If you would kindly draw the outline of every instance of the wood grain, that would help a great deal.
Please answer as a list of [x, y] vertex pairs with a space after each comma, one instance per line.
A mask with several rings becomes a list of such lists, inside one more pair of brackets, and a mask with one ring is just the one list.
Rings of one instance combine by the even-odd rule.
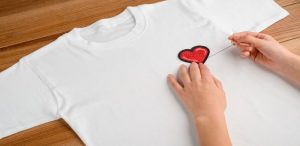
[[286, 6], [295, 4], [300, 2], [300, 0], [277, 0], [276, 2], [282, 6], [285, 7]]
[[73, 146], [79, 146], [84, 145], [80, 139], [78, 137], [66, 123], [61, 119], [54, 122], [52, 122], [46, 123], [37, 127], [32, 128], [25, 131], [19, 132], [19, 133], [5, 139], [1, 140], [0, 145], [3, 146], [32, 146], [36, 145], [37, 146], [53, 145], [66, 146], [68, 145]]
[[296, 3], [296, 4], [289, 5], [285, 7], [284, 7], [290, 14], [288, 17], [273, 25], [264, 31], [263, 32], [271, 35], [279, 41], [282, 42], [296, 38], [300, 37], [300, 3]]
[[[27, 55], [56, 39], [59, 36], [75, 27], [80, 27], [88, 25], [100, 19], [113, 16], [124, 10], [126, 6], [157, 2], [159, 0], [14, 0], [0, 0], [0, 71], [4, 70], [18, 61], [22, 57]], [[37, 145], [74, 146], [80, 146], [84, 145], [78, 137], [64, 121], [61, 119], [56, 121], [50, 122], [18, 133], [0, 140], [0, 146], [33, 146]], [[291, 15], [263, 31], [273, 36], [293, 52], [300, 55], [300, 0], [277, 0], [278, 3], [291, 13]]]
[[[20, 4], [10, 0], [5, 0], [1, 2], [3, 4], [4, 10], [0, 11], [0, 29], [0, 48], [13, 45], [24, 42], [30, 41], [48, 36], [57, 34], [62, 33], [68, 31], [72, 28], [85, 26], [91, 24], [97, 20], [113, 16], [123, 11], [126, 6], [132, 6], [145, 3], [150, 3], [158, 1], [156, 0], [86, 0], [65, 0], [67, 1], [52, 0], [48, 1], [44, 0], [38, 0], [36, 5], [35, 2], [32, 5], [32, 0], [25, 0]], [[17, 4], [17, 8], [13, 8], [12, 10], [8, 9], [13, 6]], [[25, 4], [25, 8], [21, 7]]]
[[57, 34], [55, 35], [49, 36], [31, 41], [26, 42], [15, 45], [10, 46], [2, 48], [0, 48], [0, 71], [4, 70], [9, 67], [16, 63], [20, 58], [27, 55], [53, 41], [59, 36], [62, 34]]
[[286, 47], [292, 52], [298, 55], [300, 55], [300, 37], [298, 38], [289, 40], [289, 41], [282, 42], [282, 44]]

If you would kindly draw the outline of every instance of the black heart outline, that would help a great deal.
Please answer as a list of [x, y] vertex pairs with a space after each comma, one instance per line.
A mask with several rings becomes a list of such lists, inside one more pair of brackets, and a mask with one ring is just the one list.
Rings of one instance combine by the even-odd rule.
[[181, 53], [186, 52], [184, 51], [189, 51], [193, 52], [194, 50], [194, 49], [198, 48], [202, 48], [206, 50], [208, 51], [206, 52], [208, 52], [206, 57], [204, 58], [203, 63], [204, 64], [208, 58], [210, 53], [210, 51], [208, 47], [199, 45], [197, 46], [195, 46], [190, 49], [186, 49], [182, 50], [178, 53], [178, 57], [181, 61], [189, 63], [192, 63], [192, 61], [188, 61], [183, 59], [180, 57]]

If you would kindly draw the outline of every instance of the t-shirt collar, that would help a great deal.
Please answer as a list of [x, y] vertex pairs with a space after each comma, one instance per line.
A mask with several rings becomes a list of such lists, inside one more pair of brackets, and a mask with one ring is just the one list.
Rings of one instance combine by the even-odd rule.
[[[71, 43], [81, 48], [86, 49], [89, 51], [95, 51], [110, 48], [127, 45], [126, 44], [142, 35], [145, 30], [148, 23], [147, 22], [146, 18], [143, 13], [139, 8], [140, 7], [127, 7], [123, 12], [116, 16], [108, 19], [103, 19], [96, 22], [90, 26], [82, 28], [75, 28], [67, 34], [66, 34], [69, 41], [69, 43]], [[117, 25], [127, 20], [131, 16], [134, 20], [135, 25], [131, 30], [130, 32], [113, 40], [105, 42], [97, 42], [89, 40], [87, 40], [80, 35], [80, 32], [84, 29], [93, 29], [89, 27], [91, 27], [94, 25], [108, 25], [112, 26]]]

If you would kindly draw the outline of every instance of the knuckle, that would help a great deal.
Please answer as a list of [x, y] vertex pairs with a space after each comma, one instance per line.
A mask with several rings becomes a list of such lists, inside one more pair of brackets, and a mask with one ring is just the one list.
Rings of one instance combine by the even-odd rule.
[[209, 90], [210, 86], [208, 83], [203, 84], [201, 85], [201, 89], [205, 91]]
[[243, 37], [247, 40], [251, 39], [251, 36], [249, 35], [247, 35]]
[[194, 82], [194, 85], [197, 86], [201, 85], [201, 80], [198, 80]]
[[200, 84], [197, 82], [193, 82], [192, 84], [191, 82], [190, 88], [197, 88]]
[[193, 89], [195, 86], [195, 84], [194, 86], [191, 82], [190, 84], [186, 84], [185, 87], [185, 89], [189, 91]]
[[176, 85], [176, 81], [172, 80], [171, 81], [171, 85], [174, 86]]

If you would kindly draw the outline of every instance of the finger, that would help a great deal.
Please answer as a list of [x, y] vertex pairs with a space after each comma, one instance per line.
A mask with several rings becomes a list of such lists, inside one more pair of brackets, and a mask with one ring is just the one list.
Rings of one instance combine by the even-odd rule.
[[178, 82], [174, 76], [170, 74], [169, 76], [168, 74], [168, 82], [171, 87], [171, 88], [180, 99], [180, 100], [183, 104], [183, 105], [188, 107], [189, 105], [189, 99], [185, 96], [183, 94], [183, 88]]
[[234, 34], [233, 38], [234, 38], [235, 43], [239, 44], [244, 43], [249, 44], [251, 46], [256, 47], [260, 47], [264, 44], [264, 40], [259, 38], [258, 37], [258, 36], [262, 37], [262, 34], [260, 34], [252, 32], [243, 32], [235, 34]]
[[214, 76], [213, 75], [213, 79], [215, 84], [218, 88], [223, 90], [223, 87], [221, 81], [219, 80]]
[[183, 88], [178, 82], [174, 76], [174, 75], [169, 74], [167, 78], [168, 80], [168, 82], [172, 89], [177, 95], [181, 95], [182, 90]]
[[255, 37], [259, 36], [259, 33], [255, 32], [243, 31], [245, 32], [241, 32], [235, 33], [232, 35], [232, 39], [237, 41], [238, 40], [242, 37], [247, 35], [251, 35], [251, 36]]
[[233, 34], [229, 36], [228, 39], [229, 40], [233, 41]]
[[241, 42], [237, 44], [240, 46], [245, 47], [251, 47], [251, 44]]
[[193, 62], [190, 66], [189, 70], [190, 69], [189, 73], [190, 72], [191, 81], [197, 81], [201, 80], [201, 77], [199, 68], [197, 63]]
[[236, 46], [239, 50], [240, 48], [241, 53], [243, 51], [252, 51], [254, 48], [252, 46], [246, 45], [238, 44]]
[[242, 32], [236, 33], [234, 34], [229, 37], [231, 41], [232, 40], [239, 40], [237, 39], [243, 36], [248, 35], [261, 39], [269, 40], [273, 39], [273, 37], [269, 35], [261, 33], [254, 32], [244, 31], [246, 32]]
[[201, 76], [201, 80], [202, 79], [206, 81], [212, 81], [212, 79], [213, 81], [212, 76], [207, 66], [201, 63], [200, 62], [199, 67]]
[[250, 56], [251, 54], [251, 52], [247, 50], [243, 51], [241, 51], [240, 54], [241, 57], [246, 58]]
[[264, 40], [258, 38], [248, 35], [241, 37], [239, 41], [241, 42], [239, 43], [247, 43], [251, 46], [256, 48], [260, 48], [261, 47], [265, 44]]
[[191, 80], [186, 66], [185, 65], [181, 65], [179, 69], [179, 78], [183, 84], [184, 85], [185, 85], [191, 82]]
[[256, 37], [259, 33], [254, 32], [244, 31], [245, 32], [241, 32], [235, 33], [228, 37], [228, 39], [235, 42], [239, 40], [239, 38], [243, 36], [244, 35], [251, 35]]
[[267, 40], [272, 40], [275, 39], [271, 36], [266, 34], [260, 33], [259, 32], [256, 36], [257, 38]]
[[240, 56], [243, 58], [249, 58], [247, 57], [251, 56], [251, 52], [255, 49], [253, 47], [249, 47], [249, 45], [236, 44], [236, 46], [240, 51]]
[[258, 57], [259, 51], [257, 49], [253, 49], [250, 53], [250, 56], [249, 56], [253, 61], [259, 61], [259, 59], [257, 60], [256, 58]]

